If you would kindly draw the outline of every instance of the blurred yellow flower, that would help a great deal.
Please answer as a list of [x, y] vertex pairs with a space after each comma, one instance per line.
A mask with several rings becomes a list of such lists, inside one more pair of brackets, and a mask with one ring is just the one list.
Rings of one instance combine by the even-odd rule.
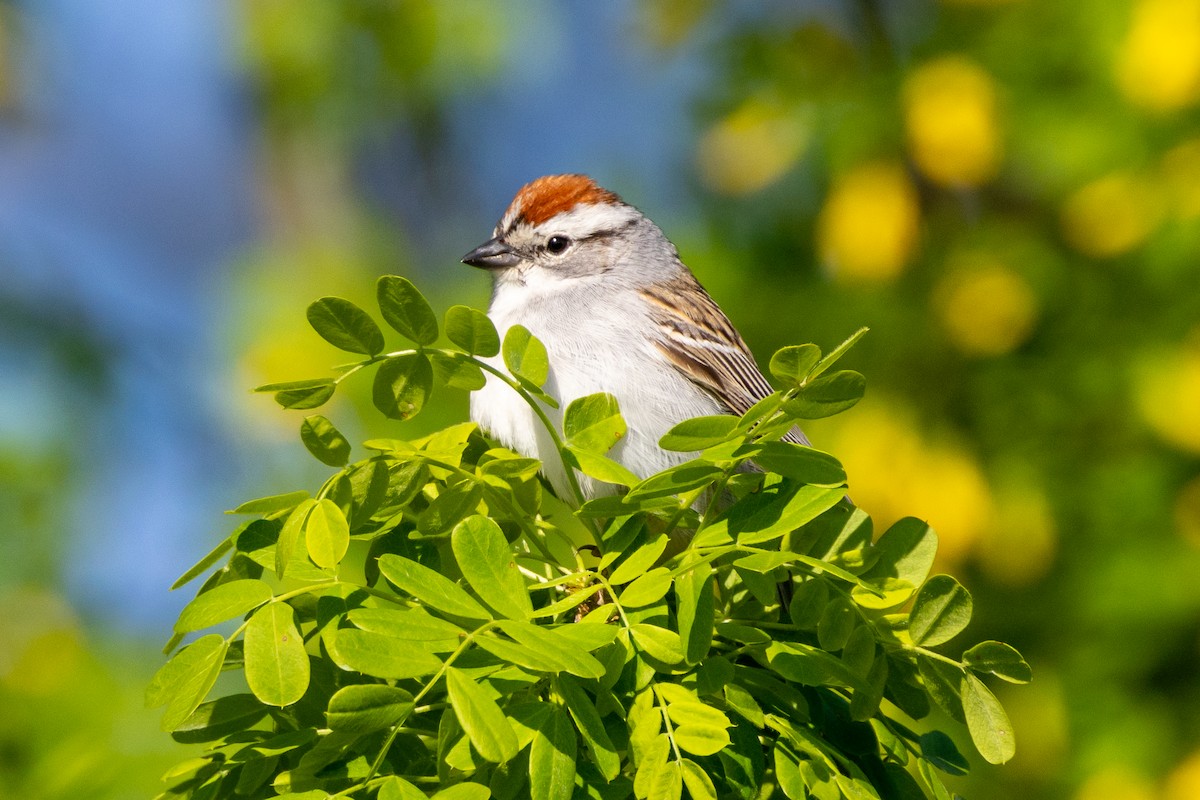
[[1062, 209], [1061, 221], [1065, 238], [1080, 252], [1095, 258], [1107, 258], [1127, 253], [1139, 245], [1155, 230], [1162, 218], [1162, 199], [1156, 186], [1145, 177], [1129, 172], [1116, 172], [1098, 179], [1084, 186], [1068, 198]]
[[960, 447], [946, 441], [933, 439], [919, 432], [913, 418], [896, 399], [877, 398], [861, 403], [833, 433], [827, 449], [838, 454], [849, 474], [849, 493], [854, 502], [873, 516], [878, 534], [902, 516], [915, 516], [927, 521], [937, 531], [940, 543], [938, 559], [943, 568], [960, 562], [989, 525], [992, 515], [991, 493], [978, 463]]
[[852, 281], [886, 281], [897, 277], [911, 257], [917, 240], [919, 220], [918, 197], [911, 181], [901, 165], [890, 162], [873, 162], [856, 167], [836, 180], [820, 213], [817, 226], [818, 250], [823, 261], [837, 278]]
[[1137, 407], [1142, 418], [1160, 438], [1181, 449], [1200, 454], [1200, 329], [1193, 332], [1191, 342], [1173, 351], [1162, 351], [1146, 355], [1135, 367], [1134, 376]]
[[1200, 796], [1200, 751], [1195, 751], [1174, 768], [1167, 778], [1162, 795], [1162, 800], [1194, 800]]
[[1178, 533], [1193, 546], [1200, 547], [1200, 474], [1183, 486], [1176, 498], [1174, 505], [1174, 519]]
[[1073, 800], [1158, 800], [1152, 783], [1147, 779], [1134, 773], [1127, 768], [1119, 765], [1109, 765], [1088, 777], [1076, 793]]
[[1037, 316], [1037, 301], [1033, 291], [1022, 277], [1007, 266], [986, 256], [973, 255], [967, 257], [940, 280], [933, 293], [934, 309], [953, 344], [964, 353], [983, 356], [993, 356], [1008, 353], [1027, 340]]
[[715, 192], [732, 195], [744, 195], [756, 192], [774, 183], [793, 167], [806, 148], [811, 134], [810, 126], [801, 110], [758, 98], [751, 98], [727, 116], [713, 124], [702, 136], [697, 148], [696, 159], [701, 178]]
[[1000, 158], [1000, 135], [997, 117], [995, 88], [991, 76], [972, 61], [959, 56], [946, 56], [920, 66], [907, 78], [904, 88], [905, 122], [910, 151], [917, 166], [932, 181], [951, 187], [976, 187], [995, 175]]
[[1130, 27], [1118, 53], [1116, 64], [1116, 77], [1121, 90], [1131, 102], [1155, 111], [1167, 111], [1191, 105], [1200, 95], [1200, 3], [1195, 0], [1139, 0], [1134, 9]]
[[1177, 217], [1188, 221], [1200, 217], [1200, 138], [1193, 138], [1175, 146], [1164, 155], [1161, 164], [1161, 176], [1168, 190], [1171, 210]]
[[977, 549], [977, 559], [981, 568], [993, 582], [1009, 586], [1025, 586], [1035, 583], [1044, 577], [1053, 565], [1058, 543], [1058, 534], [1049, 504], [1043, 492], [1037, 486], [1031, 484], [1002, 487], [997, 492], [994, 516], [984, 531]]

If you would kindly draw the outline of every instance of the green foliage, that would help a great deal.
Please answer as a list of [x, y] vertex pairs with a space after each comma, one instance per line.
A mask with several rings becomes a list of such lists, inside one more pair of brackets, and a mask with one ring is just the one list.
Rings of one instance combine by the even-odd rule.
[[[846, 473], [833, 455], [781, 440], [796, 422], [852, 406], [864, 392], [860, 374], [827, 371], [847, 345], [823, 358], [814, 345], [778, 352], [771, 369], [788, 387], [738, 417], [706, 417], [683, 422], [662, 438], [664, 447], [693, 457], [643, 480], [604, 455], [627, 433], [616, 398], [600, 393], [567, 404], [562, 430], [548, 429], [564, 463], [593, 478], [629, 487], [626, 492], [585, 502], [575, 482], [568, 515], [547, 503], [537, 461], [495, 446], [472, 424], [457, 425], [421, 439], [366, 441], [367, 457], [350, 464], [350, 445], [325, 416], [306, 417], [300, 436], [313, 455], [336, 470], [314, 496], [298, 491], [250, 501], [234, 511], [254, 515], [179, 580], [185, 584], [225, 560], [181, 613], [169, 651], [187, 634], [232, 622], [223, 633], [207, 633], [175, 651], [146, 692], [148, 704], [167, 707], [161, 724], [181, 742], [206, 744], [205, 752], [169, 773], [165, 797], [440, 798], [663, 800], [755, 797], [775, 786], [788, 798], [948, 797], [939, 774], [963, 775], [969, 763], [945, 732], [909, 728], [936, 707], [963, 724], [983, 759], [999, 764], [1013, 755], [1013, 734], [1005, 712], [978, 676], [1028, 682], [1030, 670], [1016, 650], [998, 642], [978, 643], [957, 660], [932, 649], [958, 636], [971, 620], [971, 595], [949, 575], [929, 576], [938, 540], [918, 519], [902, 519], [873, 542], [870, 518], [847, 501]], [[362, 369], [375, 366], [375, 405], [389, 418], [416, 415], [434, 390], [455, 385], [462, 367], [502, 380], [541, 414], [549, 365], [544, 346], [524, 328], [512, 328], [502, 343], [484, 314], [459, 306], [447, 314], [445, 331], [455, 348], [437, 349], [437, 318], [410, 281], [387, 276], [378, 282], [382, 317], [417, 347], [383, 354], [367, 312], [331, 297], [312, 304], [308, 315], [319, 334], [340, 347], [369, 356], [334, 379], [262, 387], [287, 407], [302, 407]], [[222, 671], [240, 674], [249, 690], [207, 699]], [[506, 371], [477, 358], [502, 352]]]

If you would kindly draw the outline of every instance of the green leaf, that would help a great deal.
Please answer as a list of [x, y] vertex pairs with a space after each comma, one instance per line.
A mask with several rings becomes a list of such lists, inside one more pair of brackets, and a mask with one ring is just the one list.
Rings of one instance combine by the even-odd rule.
[[856, 721], [864, 721], [869, 720], [877, 714], [887, 685], [889, 671], [887, 658], [882, 656], [873, 659], [869, 670], [866, 675], [865, 686], [859, 688], [854, 692], [850, 706], [850, 717]]
[[351, 450], [350, 443], [327, 418], [321, 415], [313, 415], [305, 418], [301, 424], [300, 433], [302, 441], [311, 454], [324, 464], [333, 467], [343, 466], [348, 462]]
[[605, 780], [611, 782], [620, 772], [620, 758], [605, 728], [595, 705], [585, 692], [576, 679], [568, 675], [559, 675], [555, 680], [555, 688], [563, 698], [571, 715], [583, 738], [593, 761], [599, 769]]
[[798, 554], [787, 551], [770, 551], [755, 553], [748, 556], [737, 558], [734, 564], [741, 570], [746, 570], [762, 574], [766, 574], [783, 565], [794, 562], [798, 559]]
[[821, 350], [814, 344], [804, 344], [785, 347], [777, 351], [772, 357], [769, 364], [769, 371], [778, 379], [790, 387], [797, 387], [801, 385], [821, 357]]
[[901, 579], [888, 577], [874, 580], [868, 585], [856, 585], [851, 590], [851, 596], [856, 605], [864, 609], [876, 611], [884, 611], [896, 608], [906, 603], [912, 596], [916, 588], [910, 583]]
[[[593, 622], [582, 621], [561, 625], [549, 630], [549, 634], [558, 640], [558, 647], [566, 647], [590, 653], [612, 642], [619, 633], [619, 627], [614, 624], [604, 624]], [[538, 630], [545, 630], [539, 625]]]
[[342, 627], [323, 639], [333, 660], [340, 667], [376, 677], [399, 680], [431, 674], [441, 668], [442, 661], [412, 641], [370, 631]]
[[635, 643], [639, 648], [652, 658], [665, 664], [677, 664], [684, 660], [682, 645], [679, 635], [673, 631], [646, 623], [636, 623], [629, 629]]
[[629, 753], [632, 761], [639, 765], [649, 760], [662, 745], [663, 716], [655, 703], [653, 690], [646, 689], [637, 694], [629, 707], [627, 718]]
[[231, 581], [216, 586], [193, 599], [182, 611], [173, 629], [178, 633], [184, 633], [205, 628], [242, 615], [270, 600], [273, 596], [272, 587], [260, 580], [244, 579]]
[[337, 297], [323, 297], [312, 303], [307, 310], [308, 321], [320, 336], [334, 346], [346, 351], [373, 356], [384, 350], [384, 339], [380, 329], [367, 313], [353, 302]]
[[764, 716], [762, 710], [749, 691], [737, 684], [727, 683], [723, 688], [722, 693], [728, 707], [756, 726], [760, 728], [764, 725]]
[[637, 484], [641, 479], [619, 463], [603, 455], [568, 447], [566, 455], [568, 463], [588, 476], [603, 482], [624, 486], [632, 486]]
[[864, 580], [872, 581], [876, 579], [891, 577], [906, 581], [913, 586], [921, 586], [932, 567], [938, 544], [937, 535], [927, 523], [913, 517], [905, 517], [893, 524], [872, 547], [870, 553], [873, 558], [873, 565], [862, 576]]
[[[560, 671], [564, 671], [585, 678], [601, 678], [605, 673], [605, 667], [582, 646], [563, 637], [558, 630], [549, 630], [544, 627], [514, 620], [499, 622], [500, 629], [519, 643], [540, 653], [542, 657], [552, 659]], [[583, 627], [581, 623], [570, 627]], [[606, 628], [611, 626], [590, 626]]]
[[575, 450], [604, 455], [627, 433], [626, 422], [621, 416], [617, 399], [608, 393], [597, 393], [575, 399], [568, 405], [564, 415], [563, 428], [566, 444]]
[[434, 344], [438, 336], [438, 326], [437, 319], [432, 309], [424, 297], [408, 279], [392, 275], [386, 275], [379, 278], [377, 285], [377, 298], [384, 319], [393, 328], [407, 338], [419, 345], [426, 346]]
[[548, 653], [538, 648], [530, 647], [493, 636], [480, 636], [473, 641], [476, 645], [504, 661], [528, 670], [553, 674], [563, 671], [565, 667], [562, 661], [556, 658], [553, 653]]
[[636, 759], [637, 769], [634, 782], [634, 793], [637, 798], [647, 798], [650, 793], [652, 784], [657, 780], [657, 775], [667, 768], [667, 760], [670, 754], [670, 740], [666, 734], [659, 733], [651, 737]]
[[795, 397], [784, 403], [783, 410], [791, 416], [802, 419], [819, 419], [840, 413], [854, 406], [863, 397], [866, 387], [866, 378], [856, 371], [844, 370], [810, 380], [803, 388], [799, 389]]
[[145, 693], [146, 706], [150, 708], [167, 705], [160, 725], [165, 732], [173, 730], [190, 717], [207, 695], [218, 677], [225, 657], [227, 645], [223, 637], [216, 634], [209, 634], [197, 640], [181, 650], [156, 673]]
[[478, 753], [485, 759], [494, 763], [505, 762], [517, 755], [518, 749], [518, 740], [508, 720], [497, 704], [482, 687], [457, 668], [447, 667], [445, 671], [445, 679], [450, 702], [460, 724]]
[[772, 540], [791, 532], [840, 502], [844, 494], [844, 489], [782, 483], [774, 485], [744, 498], [731, 506], [726, 515], [709, 526], [705, 533], [714, 536], [727, 535], [735, 537], [740, 544], [750, 545]]
[[774, 642], [767, 647], [765, 653], [770, 669], [789, 681], [809, 686], [834, 685], [848, 685], [856, 680], [839, 659], [819, 648], [797, 642]]
[[464, 481], [457, 484], [443, 487], [437, 497], [433, 499], [418, 519], [417, 530], [426, 535], [435, 535], [447, 532], [469, 515], [474, 514], [483, 496], [483, 487], [472, 481]]
[[709, 463], [699, 462], [686, 462], [655, 474], [634, 486], [627, 496], [627, 501], [633, 501], [683, 493], [693, 491], [709, 484], [716, 480], [723, 472], [721, 468]]
[[502, 349], [504, 363], [510, 372], [515, 376], [526, 380], [535, 387], [542, 387], [549, 375], [549, 362], [545, 346], [523, 326], [518, 324], [511, 326], [505, 334]]
[[961, 692], [965, 670], [957, 664], [947, 662], [939, 658], [919, 654], [917, 658], [918, 670], [926, 693], [943, 710], [953, 718], [961, 722], [965, 721]]
[[415, 416], [424, 406], [430, 395], [433, 379], [432, 367], [427, 357], [420, 353], [407, 353], [385, 359], [375, 374], [372, 397], [375, 407], [390, 419], [405, 420]]
[[819, 578], [810, 578], [795, 585], [789, 607], [789, 615], [793, 624], [803, 629], [816, 629], [828, 600], [829, 592], [827, 582]]
[[451, 537], [451, 546], [463, 577], [485, 603], [501, 615], [513, 619], [527, 619], [533, 610], [525, 582], [516, 564], [514, 553], [496, 522], [487, 517], [477, 515], [466, 518], [455, 527]]
[[390, 581], [404, 591], [431, 607], [452, 615], [477, 620], [491, 620], [491, 615], [462, 588], [437, 572], [414, 561], [392, 554], [385, 554], [378, 559], [379, 571]]
[[678, 684], [664, 683], [656, 683], [655, 688], [667, 704], [668, 716], [676, 726], [709, 726], [724, 729], [731, 727], [732, 723], [722, 711], [701, 701], [696, 694], [689, 689]]
[[704, 660], [695, 668], [696, 688], [697, 692], [702, 695], [713, 695], [720, 694], [723, 690], [734, 678], [734, 669], [732, 664], [726, 657], [715, 656]]
[[618, 599], [623, 606], [634, 608], [648, 605], [656, 602], [664, 596], [671, 588], [674, 579], [665, 567], [660, 567], [644, 574], [630, 582], [621, 592]]
[[326, 497], [320, 500], [313, 508], [305, 523], [306, 546], [309, 556], [318, 566], [328, 569], [336, 568], [348, 550], [349, 540], [349, 526], [344, 514], [339, 506]]
[[1003, 680], [1013, 683], [1021, 684], [1030, 682], [1032, 678], [1031, 668], [1018, 651], [1009, 645], [996, 641], [989, 640], [976, 645], [965, 652], [962, 659], [965, 665], [976, 672], [990, 673]]
[[326, 713], [328, 727], [337, 732], [355, 734], [364, 734], [388, 728], [406, 717], [413, 709], [412, 695], [403, 689], [379, 684], [361, 684], [346, 686], [338, 690], [331, 698]]
[[857, 620], [857, 613], [846, 599], [840, 593], [826, 605], [818, 624], [818, 641], [823, 649], [829, 651], [841, 650], [845, 645], [854, 630]]
[[345, 617], [359, 629], [409, 641], [426, 643], [427, 648], [434, 652], [443, 647], [447, 652], [454, 649], [466, 634], [462, 628], [448, 621], [432, 616], [421, 607], [409, 608], [382, 607], [378, 608], [352, 608]]
[[977, 749], [990, 764], [1001, 764], [1007, 762], [1015, 753], [1015, 740], [1011, 723], [1004, 709], [989, 689], [974, 675], [965, 673], [961, 687], [963, 709], [969, 731]]
[[303, 640], [294, 623], [293, 609], [285, 603], [273, 603], [261, 609], [249, 619], [244, 636], [245, 675], [251, 691], [264, 704], [282, 707], [296, 702], [303, 696], [309, 684], [310, 666]]
[[744, 724], [735, 727], [730, 735], [734, 745], [725, 749], [718, 756], [729, 786], [736, 792], [733, 796], [744, 798], [755, 798], [764, 780], [764, 767], [763, 748], [760, 743], [758, 731], [752, 725]]
[[649, 790], [646, 800], [679, 800], [682, 796], [682, 768], [679, 761], [667, 761], [655, 773], [650, 783]]
[[866, 680], [875, 658], [875, 635], [871, 626], [866, 624], [856, 626], [842, 647], [842, 660], [850, 671]]
[[665, 535], [659, 534], [630, 552], [626, 557], [610, 574], [609, 581], [612, 585], [620, 585], [628, 582], [648, 571], [658, 560], [668, 546], [669, 538]]
[[430, 800], [487, 800], [491, 795], [490, 789], [482, 784], [471, 782], [464, 782], [453, 785], [434, 794]]
[[309, 496], [309, 492], [305, 490], [291, 492], [259, 498], [245, 502], [227, 513], [234, 514], [270, 514], [293, 508]]
[[937, 575], [929, 579], [918, 591], [910, 616], [908, 630], [914, 644], [922, 646], [934, 646], [948, 641], [953, 638], [968, 625], [972, 614], [972, 599], [966, 589], [949, 575]]
[[284, 408], [293, 409], [307, 409], [319, 407], [329, 400], [336, 390], [336, 381], [327, 378], [305, 380], [268, 384], [256, 387], [254, 392], [273, 392], [275, 401]]
[[702, 767], [689, 759], [683, 759], [681, 763], [682, 769], [682, 778], [692, 800], [717, 800], [717, 793], [712, 780]]
[[[776, 779], [785, 796], [791, 800], [807, 800], [811, 796], [805, 787], [805, 781], [799, 766], [801, 760], [787, 739], [781, 738], [775, 741], [772, 753]], [[840, 800], [841, 796], [839, 791], [836, 796]]]
[[844, 469], [837, 459], [828, 454], [810, 447], [783, 441], [770, 441], [756, 445], [753, 460], [764, 469], [802, 483], [828, 487], [840, 487], [846, 484], [847, 477]]
[[481, 368], [474, 362], [439, 351], [433, 350], [427, 352], [435, 375], [439, 383], [446, 386], [467, 391], [476, 391], [483, 388], [486, 384], [486, 378]]
[[739, 418], [727, 415], [716, 415], [691, 418], [675, 425], [660, 439], [659, 446], [666, 450], [681, 452], [699, 451], [726, 441], [734, 436], [740, 422]]
[[575, 784], [577, 744], [575, 729], [568, 716], [559, 706], [552, 706], [543, 717], [535, 732], [531, 747], [529, 769], [531, 800], [570, 800]]
[[969, 762], [959, 751], [952, 739], [945, 732], [934, 730], [921, 735], [919, 740], [922, 756], [936, 767], [944, 772], [954, 775], [966, 775], [969, 770]]
[[705, 756], [714, 755], [730, 744], [730, 737], [726, 728], [710, 724], [683, 724], [674, 729], [674, 740], [680, 749], [698, 756]]
[[278, 577], [283, 577], [290, 561], [301, 538], [304, 534], [308, 516], [317, 505], [317, 501], [310, 498], [303, 501], [292, 510], [284, 523], [277, 539], [275, 551], [275, 570]]
[[487, 357], [495, 356], [500, 350], [500, 340], [494, 324], [484, 313], [476, 309], [461, 305], [454, 305], [446, 312], [445, 321], [446, 334], [450, 341], [472, 355]]
[[690, 663], [698, 663], [705, 659], [711, 647], [715, 617], [714, 584], [711, 566], [705, 563], [683, 572], [675, 578], [675, 586], [678, 629], [685, 651], [686, 661]]
[[243, 693], [224, 696], [201, 704], [189, 717], [172, 731], [172, 738], [181, 743], [189, 744], [215, 741], [234, 733], [248, 730], [267, 714], [267, 708], [250, 694]]
[[861, 327], [824, 357], [810, 372], [810, 376], [814, 378], [822, 374], [839, 359], [870, 330], [866, 327]]
[[930, 791], [933, 800], [958, 800], [958, 795], [953, 795], [946, 787], [930, 762], [924, 759], [918, 759], [917, 764], [918, 772]]
[[[389, 776], [384, 780], [379, 789], [377, 800], [427, 800], [427, 795], [411, 783], [397, 776]], [[478, 784], [460, 784], [458, 785], [478, 786]], [[484, 800], [485, 796], [481, 795], [479, 800]], [[467, 800], [465, 797], [459, 800]]]

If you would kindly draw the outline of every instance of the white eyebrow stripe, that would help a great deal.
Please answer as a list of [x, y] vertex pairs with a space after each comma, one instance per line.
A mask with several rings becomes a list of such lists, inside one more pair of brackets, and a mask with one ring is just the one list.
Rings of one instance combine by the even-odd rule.
[[584, 239], [597, 233], [619, 229], [632, 222], [640, 215], [632, 206], [604, 203], [602, 204], [578, 204], [569, 211], [558, 214], [537, 227], [545, 233], [565, 235], [573, 239]]

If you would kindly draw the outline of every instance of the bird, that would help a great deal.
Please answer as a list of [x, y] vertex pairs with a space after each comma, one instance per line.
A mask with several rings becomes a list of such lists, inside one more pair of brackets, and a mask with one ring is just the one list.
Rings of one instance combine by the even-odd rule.
[[[774, 392], [739, 332], [681, 259], [676, 248], [653, 220], [582, 173], [543, 176], [520, 188], [487, 241], [464, 256], [461, 262], [490, 272], [493, 285], [488, 315], [502, 338], [513, 325], [522, 325], [545, 345], [551, 369], [543, 390], [560, 402], [557, 409], [545, 405], [542, 410], [561, 431], [562, 411], [576, 398], [604, 391], [615, 397], [628, 430], [607, 455], [641, 479], [691, 459], [691, 454], [662, 450], [658, 440], [677, 423], [698, 416], [745, 413], [752, 405]], [[485, 386], [471, 394], [470, 417], [508, 449], [541, 460], [545, 477], [560, 498], [570, 498], [567, 473], [552, 438], [527, 402], [496, 376], [488, 374]], [[577, 478], [585, 500], [614, 493], [617, 487], [580, 474]], [[806, 446], [810, 442], [797, 427], [784, 438]], [[492, 364], [503, 369], [499, 355]]]

